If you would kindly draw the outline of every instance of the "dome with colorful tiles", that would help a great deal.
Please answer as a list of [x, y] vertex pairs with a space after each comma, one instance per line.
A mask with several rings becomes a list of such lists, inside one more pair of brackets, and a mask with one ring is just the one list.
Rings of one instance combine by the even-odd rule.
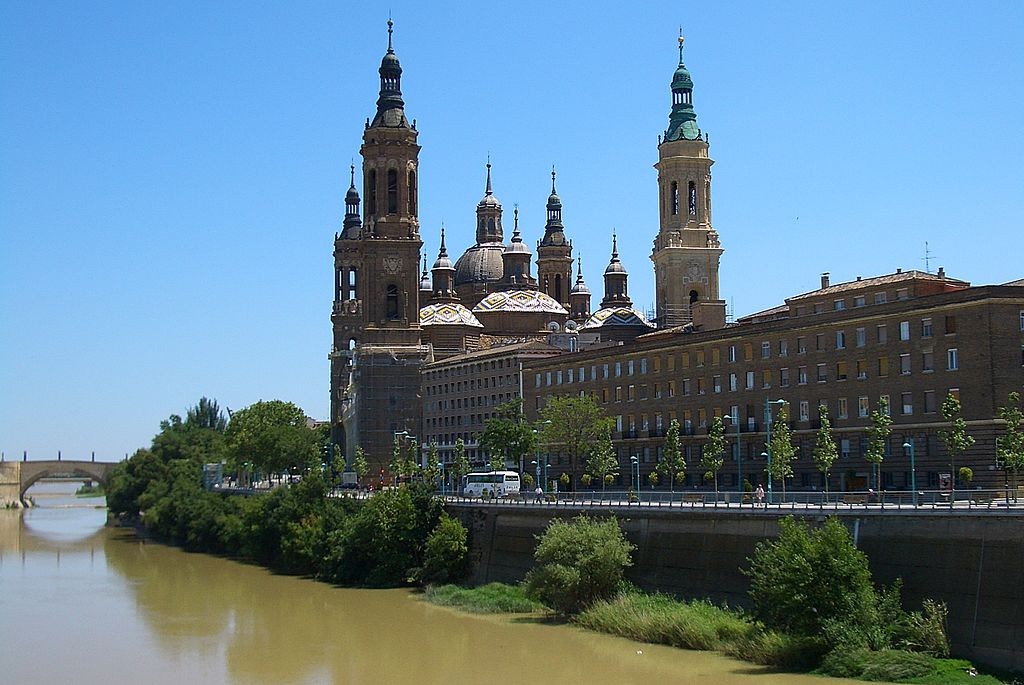
[[419, 316], [420, 325], [424, 327], [442, 325], [459, 325], [480, 328], [484, 327], [469, 309], [459, 303], [451, 302], [442, 302], [428, 305], [420, 309]]
[[653, 324], [649, 322], [643, 314], [633, 308], [625, 307], [607, 307], [597, 311], [579, 328], [583, 330], [590, 330], [613, 326], [654, 328]]
[[481, 300], [473, 309], [475, 313], [504, 311], [521, 312], [541, 312], [566, 315], [569, 313], [556, 300], [541, 292], [534, 290], [510, 290], [491, 293]]

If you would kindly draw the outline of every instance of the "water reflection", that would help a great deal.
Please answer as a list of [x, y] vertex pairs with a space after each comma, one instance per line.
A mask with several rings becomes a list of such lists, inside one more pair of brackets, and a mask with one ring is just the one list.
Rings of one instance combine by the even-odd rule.
[[55, 519], [39, 508], [27, 513], [0, 511], [0, 587], [4, 589], [0, 619], [0, 660], [5, 664], [4, 679], [12, 683], [72, 681], [78, 683], [140, 682], [155, 683], [423, 683], [559, 683], [587, 681], [596, 685], [662, 682], [703, 683], [823, 683], [819, 678], [764, 673], [762, 669], [716, 656], [635, 643], [567, 628], [504, 618], [470, 616], [428, 605], [411, 592], [340, 589], [298, 578], [273, 575], [261, 568], [139, 540], [126, 530], [93, 529], [92, 509], [59, 509]]

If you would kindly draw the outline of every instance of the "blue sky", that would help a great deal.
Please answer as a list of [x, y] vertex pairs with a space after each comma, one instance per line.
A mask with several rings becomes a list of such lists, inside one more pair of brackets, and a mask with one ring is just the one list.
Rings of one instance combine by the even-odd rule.
[[[443, 220], [453, 254], [469, 246], [488, 153], [508, 226], [517, 201], [524, 237], [532, 246], [542, 233], [550, 167], [556, 165], [567, 233], [583, 256], [586, 280], [599, 299], [614, 226], [635, 303], [645, 309], [654, 302], [650, 244], [657, 230], [656, 137], [666, 128], [678, 25], [683, 25], [699, 123], [712, 139], [714, 223], [724, 247], [720, 289], [738, 316], [816, 287], [821, 271], [831, 271], [833, 282], [923, 266], [927, 240], [932, 267], [980, 285], [1023, 278], [1021, 228], [1024, 215], [1024, 50], [1024, 2], [870, 3], [390, 3], [408, 113], [421, 130], [421, 230], [432, 262]], [[327, 417], [333, 234], [340, 228], [350, 159], [357, 159], [363, 122], [374, 110], [389, 6], [369, 3], [4, 3], [0, 7], [0, 443], [4, 454], [121, 456], [148, 442], [160, 420], [208, 395], [234, 410], [260, 399], [291, 399], [315, 417]]]

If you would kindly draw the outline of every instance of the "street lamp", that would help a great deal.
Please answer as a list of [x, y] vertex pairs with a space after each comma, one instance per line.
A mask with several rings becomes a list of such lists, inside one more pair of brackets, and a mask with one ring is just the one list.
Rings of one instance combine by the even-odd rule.
[[635, 490], [638, 502], [640, 498], [639, 495], [641, 486], [640, 479], [640, 473], [639, 458], [634, 455], [630, 457], [631, 465], [631, 481], [633, 478], [633, 474], [635, 470]]
[[912, 498], [913, 506], [916, 508], [918, 504], [918, 495], [916, 487], [915, 448], [913, 442], [908, 441], [903, 444], [903, 448], [909, 452], [911, 468], [911, 478]]
[[[548, 460], [545, 458], [543, 462], [539, 461], [539, 453], [538, 455], [538, 459], [531, 462], [535, 467], [537, 479], [543, 484], [542, 490], [546, 493], [547, 491], [547, 478]], [[543, 481], [541, 481], [541, 470], [543, 466]]]
[[[407, 430], [402, 430], [400, 431], [393, 431], [394, 441], [397, 450], [399, 436], [409, 437], [409, 434]], [[396, 460], [395, 467], [398, 468], [402, 460], [401, 451], [396, 452]], [[397, 487], [398, 483], [399, 474], [393, 472], [392, 477], [393, 486]]]
[[741, 432], [740, 420], [737, 410], [737, 415], [727, 415], [723, 418], [730, 420], [734, 425], [736, 429], [736, 444], [735, 451], [738, 473], [738, 479], [739, 501], [741, 507], [742, 505], [744, 491], [742, 473], [742, 453], [740, 444], [741, 438]]

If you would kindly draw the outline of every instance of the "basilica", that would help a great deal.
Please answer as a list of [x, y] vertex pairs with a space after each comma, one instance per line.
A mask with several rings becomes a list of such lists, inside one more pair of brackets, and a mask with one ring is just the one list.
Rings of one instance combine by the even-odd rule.
[[708, 328], [725, 325], [725, 306], [718, 293], [718, 264], [722, 251], [711, 224], [710, 167], [707, 138], [699, 129], [692, 103], [692, 80], [680, 57], [671, 85], [672, 105], [668, 127], [659, 146], [659, 184], [661, 192], [661, 223], [652, 254], [656, 275], [656, 314], [653, 321], [633, 306], [628, 290], [628, 272], [619, 258], [614, 235], [604, 278], [604, 295], [595, 309], [563, 221], [555, 169], [546, 208], [546, 226], [533, 254], [521, 235], [516, 208], [510, 237], [506, 238], [503, 208], [492, 187], [491, 164], [487, 163], [483, 196], [477, 205], [475, 242], [453, 261], [442, 227], [439, 252], [428, 273], [418, 216], [418, 132], [407, 116], [401, 89], [402, 68], [394, 48], [389, 20], [387, 50], [379, 67], [380, 89], [374, 116], [366, 121], [362, 144], [361, 194], [353, 165], [343, 225], [334, 242], [335, 282], [332, 316], [331, 389], [333, 434], [348, 458], [357, 444], [376, 462], [385, 458], [395, 434], [417, 432], [421, 415], [420, 376], [423, 366], [439, 360], [531, 341], [544, 342], [553, 333], [572, 336], [574, 346], [619, 344], [664, 327]]

